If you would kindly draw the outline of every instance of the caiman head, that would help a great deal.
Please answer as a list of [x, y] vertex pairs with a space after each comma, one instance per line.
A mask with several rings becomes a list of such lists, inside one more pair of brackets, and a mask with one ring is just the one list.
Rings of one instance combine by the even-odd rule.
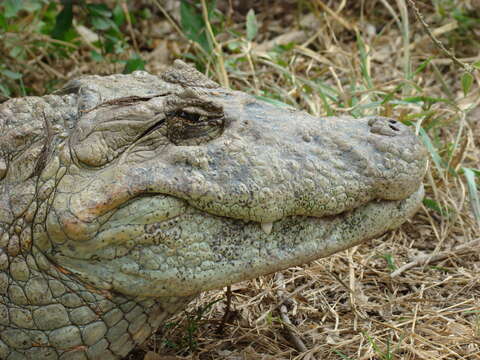
[[388, 118], [314, 117], [304, 112], [274, 106], [244, 93], [225, 89], [178, 60], [174, 66], [158, 78], [145, 72], [104, 77], [90, 76], [71, 82], [56, 95], [77, 94], [77, 110], [71, 125], [56, 150], [44, 157], [44, 163], [37, 166], [43, 188], [49, 194], [42, 225], [34, 228], [33, 239], [37, 247], [52, 261], [94, 287], [130, 295], [150, 297], [187, 296], [311, 261], [354, 245], [398, 226], [416, 211], [423, 197], [422, 179], [427, 167], [426, 151], [412, 131], [402, 123]]

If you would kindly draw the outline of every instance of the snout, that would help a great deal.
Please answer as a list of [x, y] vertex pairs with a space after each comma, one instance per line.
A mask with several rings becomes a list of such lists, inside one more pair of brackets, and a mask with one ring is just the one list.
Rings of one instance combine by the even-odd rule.
[[396, 120], [389, 118], [377, 116], [374, 116], [368, 119], [368, 124], [370, 128], [371, 133], [387, 136], [400, 136], [405, 134], [405, 133], [410, 131], [407, 126]]

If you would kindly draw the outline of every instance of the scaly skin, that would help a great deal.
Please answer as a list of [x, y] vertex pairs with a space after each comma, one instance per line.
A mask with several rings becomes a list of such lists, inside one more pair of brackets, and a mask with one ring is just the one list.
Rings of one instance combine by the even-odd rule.
[[182, 309], [197, 293], [294, 266], [334, 253], [395, 228], [416, 211], [424, 195], [421, 183], [427, 163], [425, 150], [407, 126], [387, 118], [315, 118], [302, 112], [274, 107], [243, 93], [226, 90], [178, 60], [172, 68], [158, 78], [143, 72], [105, 77], [91, 76], [73, 81], [55, 95], [14, 99], [0, 105], [0, 359], [116, 359], [124, 357], [137, 344], [141, 343], [172, 314]]

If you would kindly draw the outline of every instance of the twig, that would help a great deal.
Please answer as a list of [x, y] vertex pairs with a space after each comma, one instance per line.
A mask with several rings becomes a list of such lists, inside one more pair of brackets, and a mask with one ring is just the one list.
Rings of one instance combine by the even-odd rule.
[[226, 295], [226, 308], [220, 324], [219, 325], [216, 331], [216, 332], [220, 334], [223, 333], [223, 328], [224, 330], [225, 325], [229, 318], [231, 313], [231, 303], [232, 295], [231, 286], [227, 286]]
[[327, 272], [332, 276], [347, 290], [350, 295], [351, 293], [352, 295], [353, 291], [339, 276], [334, 273], [330, 271]]
[[306, 32], [302, 30], [296, 30], [294, 31], [290, 31], [277, 36], [271, 40], [264, 42], [260, 44], [252, 44], [253, 47], [251, 51], [253, 55], [257, 56], [261, 56], [268, 57], [268, 51], [272, 50], [275, 46], [280, 45], [285, 45], [289, 43], [301, 43], [305, 41], [308, 37]]
[[390, 277], [395, 277], [399, 275], [405, 271], [415, 267], [428, 264], [446, 259], [452, 256], [456, 256], [461, 255], [465, 253], [470, 253], [474, 252], [474, 248], [480, 246], [480, 238], [472, 241], [458, 246], [453, 249], [446, 251], [441, 252], [435, 255], [422, 255], [418, 256], [408, 263], [399, 268], [390, 274]]
[[164, 8], [159, 0], [152, 0], [165, 17], [169, 23], [170, 23], [177, 33], [189, 43], [191, 44], [205, 56], [209, 55], [198, 43], [190, 40], [183, 31], [178, 23], [175, 19], [175, 18], [171, 16], [165, 8]]
[[314, 279], [309, 282], [295, 289], [295, 291], [294, 291], [283, 297], [272, 310], [275, 310], [279, 308], [283, 305], [289, 300], [293, 297], [295, 296], [306, 288], [310, 287], [311, 286], [316, 282], [317, 282], [317, 279]]
[[316, 3], [331, 16], [339, 23], [348, 30], [350, 31], [357, 30], [357, 26], [354, 24], [350, 23], [339, 15], [338, 13], [334, 11], [320, 0], [317, 0]]
[[130, 33], [135, 51], [138, 55], [140, 53], [137, 41], [134, 33], [130, 15], [126, 1], [125, 0], [121, 2], [121, 6], [126, 18], [127, 22], [128, 29]]
[[159, 0], [153, 0], [153, 1], [157, 6], [159, 10], [160, 10], [167, 20], [173, 27], [177, 32], [178, 34], [188, 41], [189, 40], [184, 33], [178, 24], [175, 20], [164, 8]]
[[474, 72], [475, 68], [472, 66], [461, 61], [439, 41], [431, 31], [429, 26], [426, 22], [423, 16], [418, 9], [414, 0], [408, 0], [408, 1], [414, 12], [417, 18], [421, 23], [428, 35], [436, 46], [448, 57], [457, 65], [463, 69], [470, 74]]
[[217, 41], [209, 20], [208, 14], [208, 10], [207, 5], [205, 0], [201, 0], [202, 8], [202, 12], [205, 24], [207, 29], [208, 35], [214, 47], [214, 53], [218, 60], [217, 67], [221, 85], [226, 88], [230, 88], [228, 74], [227, 74], [221, 47]]
[[[281, 304], [279, 308], [279, 313], [290, 341], [296, 350], [301, 353], [307, 352], [308, 350], [306, 346], [303, 342], [295, 333], [294, 326], [290, 320], [288, 314], [288, 309], [284, 303], [286, 299], [284, 292], [285, 286], [283, 274], [282, 275], [279, 271], [276, 275], [277, 291], [277, 295], [281, 300]], [[312, 358], [311, 355], [307, 358]]]
[[29, 47], [24, 47], [24, 48], [35, 61], [38, 65], [48, 72], [49, 72], [54, 75], [57, 78], [65, 80], [68, 78], [66, 76], [40, 60], [40, 57], [36, 57], [33, 51], [28, 48]]
[[[78, 49], [78, 46], [74, 44], [70, 43], [66, 41], [62, 41], [57, 39], [55, 39], [43, 34], [38, 34], [36, 33], [32, 35], [36, 37], [38, 37], [40, 41], [48, 42], [52, 43], [57, 44], [75, 49], [75, 50]], [[32, 36], [30, 33], [29, 36]]]

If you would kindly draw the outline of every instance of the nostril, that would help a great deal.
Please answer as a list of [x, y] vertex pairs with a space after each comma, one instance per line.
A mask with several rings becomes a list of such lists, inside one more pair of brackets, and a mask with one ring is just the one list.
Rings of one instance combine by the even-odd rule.
[[385, 136], [400, 136], [403, 132], [403, 128], [401, 123], [397, 120], [379, 116], [373, 116], [369, 119], [368, 124], [370, 127], [370, 133], [377, 134]]

